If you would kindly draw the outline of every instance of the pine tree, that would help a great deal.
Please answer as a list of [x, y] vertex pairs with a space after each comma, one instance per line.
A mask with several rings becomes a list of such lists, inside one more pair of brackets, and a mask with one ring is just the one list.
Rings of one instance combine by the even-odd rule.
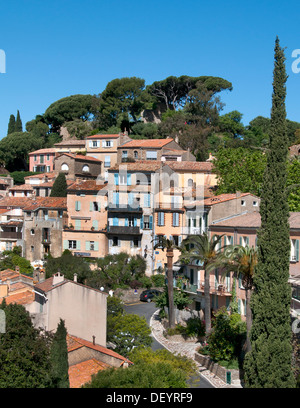
[[52, 386], [55, 388], [69, 388], [68, 361], [68, 354], [66, 337], [67, 335], [67, 331], [63, 320], [61, 318], [56, 331], [53, 340], [50, 352], [51, 368], [51, 372]]
[[246, 356], [244, 365], [245, 375], [245, 386], [251, 388], [289, 388], [295, 386], [295, 381], [292, 373], [291, 364], [292, 355], [290, 309], [291, 289], [288, 283], [289, 271], [290, 238], [289, 233], [289, 213], [286, 188], [287, 170], [288, 141], [286, 127], [286, 114], [285, 103], [287, 74], [286, 76], [284, 50], [280, 46], [278, 37], [276, 38], [275, 47], [275, 60], [273, 76], [273, 85], [270, 140], [267, 155], [267, 166], [265, 171], [260, 205], [261, 227], [258, 233], [258, 262], [254, 280], [255, 289], [251, 301], [251, 305], [253, 316], [253, 322], [250, 336], [251, 344], [251, 350]]
[[20, 116], [19, 110], [18, 109], [17, 114], [15, 125], [15, 130], [13, 131], [17, 132], [21, 132], [23, 131], [22, 122]]
[[50, 197], [66, 197], [67, 195], [67, 185], [66, 178], [64, 173], [59, 173], [52, 187]]
[[7, 135], [8, 135], [15, 132], [15, 117], [13, 114], [11, 115], [10, 116], [8, 127]]

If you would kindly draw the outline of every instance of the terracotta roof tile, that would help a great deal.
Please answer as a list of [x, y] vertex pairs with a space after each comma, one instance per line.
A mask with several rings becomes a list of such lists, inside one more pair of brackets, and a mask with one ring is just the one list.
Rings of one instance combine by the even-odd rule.
[[167, 139], [138, 139], [132, 140], [120, 146], [122, 149], [125, 148], [161, 148], [170, 143], [174, 141], [171, 137]]
[[[9, 295], [5, 297], [6, 304], [17, 303], [15, 304], [24, 305], [29, 304], [33, 302], [35, 298], [35, 294], [34, 294], [33, 290], [28, 290], [23, 292], [15, 294], [9, 294]], [[0, 302], [2, 300], [1, 298]]]
[[[67, 198], [65, 197], [32, 197], [23, 208], [24, 211], [30, 211], [35, 210], [39, 208], [66, 209], [67, 207]], [[1, 201], [0, 204], [1, 206]]]
[[1, 199], [0, 200], [0, 208], [8, 208], [13, 207], [22, 208], [29, 204], [32, 199], [31, 197], [5, 197]]
[[162, 162], [161, 161], [151, 160], [140, 160], [136, 162], [125, 162], [127, 163], [118, 164], [108, 170], [109, 172], [112, 171], [119, 171], [120, 168], [125, 169], [129, 172], [144, 171], [148, 171], [153, 172], [157, 170], [162, 166]]
[[91, 156], [79, 154], [65, 153], [60, 153], [56, 158], [60, 157], [64, 155], [72, 158], [76, 160], [90, 161], [95, 162], [102, 163], [102, 161]]
[[102, 189], [108, 185], [102, 184], [98, 184], [97, 180], [89, 180], [87, 181], [81, 181], [73, 183], [68, 187], [68, 191], [98, 191]]
[[213, 165], [211, 162], [207, 162], [187, 161], [168, 161], [164, 164], [169, 166], [172, 170], [177, 171], [183, 171], [204, 172], [208, 171], [211, 172], [213, 169]]
[[55, 153], [56, 151], [56, 149], [54, 148], [46, 148], [44, 149], [40, 149], [29, 153], [29, 155], [40, 154]]
[[99, 361], [94, 358], [91, 359], [84, 361], [80, 363], [70, 366], [68, 371], [69, 377], [70, 388], [78, 388], [82, 387], [86, 383], [91, 382], [92, 375], [96, 374], [101, 371], [112, 367], [105, 363]]
[[12, 191], [25, 190], [33, 190], [33, 188], [31, 184], [21, 184], [23, 185], [18, 185], [12, 186], [10, 189], [9, 187], [9, 191], [14, 190]]
[[[235, 194], [222, 194], [218, 195], [214, 195], [210, 197], [203, 200], [196, 201], [194, 205], [210, 206], [223, 202], [238, 198], [238, 196]], [[250, 193], [241, 193], [239, 197], [244, 197], [245, 196], [250, 195]]]
[[45, 177], [51, 178], [55, 178], [56, 176], [54, 172], [47, 172], [49, 173], [44, 173], [36, 174], [24, 177], [24, 179], [33, 179], [37, 178], [41, 179]]
[[87, 137], [87, 139], [105, 139], [118, 138], [121, 136], [118, 134], [99, 134], [95, 135], [92, 135]]
[[122, 356], [114, 351], [102, 346], [77, 337], [72, 335], [67, 335], [67, 339], [68, 351], [72, 351], [81, 347], [86, 347], [98, 351], [102, 353], [113, 357], [127, 363], [132, 364], [132, 362], [125, 357]]
[[54, 146], [59, 146], [57, 147], [64, 146], [78, 146], [82, 145], [85, 146], [85, 140], [74, 139], [70, 139], [70, 140], [63, 141], [58, 143], [55, 143]]

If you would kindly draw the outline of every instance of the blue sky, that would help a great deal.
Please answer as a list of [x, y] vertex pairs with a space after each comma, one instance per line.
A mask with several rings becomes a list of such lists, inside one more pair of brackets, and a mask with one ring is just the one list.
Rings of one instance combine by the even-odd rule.
[[286, 3], [277, 0], [269, 1], [264, 0], [247, 2], [238, 1], [166, 0], [157, 1], [131, 0], [59, 0], [11, 0], [1, 7], [0, 20], [0, 48], [6, 53], [6, 74], [0, 74], [0, 138], [6, 136], [9, 116], [20, 111], [23, 125], [38, 114], [43, 114], [50, 104], [63, 97], [75, 94], [98, 94], [104, 90], [108, 82], [115, 78], [134, 76], [144, 78], [147, 85], [170, 76], [189, 75], [193, 76], [210, 75], [222, 77], [232, 82], [234, 91], [221, 93], [222, 100], [226, 105], [222, 113], [238, 110], [243, 114], [243, 122], [246, 126], [257, 115], [269, 117], [271, 106], [274, 42], [277, 34], [282, 47], [286, 47], [286, 66], [288, 75], [286, 107], [288, 119], [300, 122], [299, 104], [300, 86], [300, 74], [292, 73], [292, 51], [300, 48], [299, 22], [300, 2], [292, 0]]

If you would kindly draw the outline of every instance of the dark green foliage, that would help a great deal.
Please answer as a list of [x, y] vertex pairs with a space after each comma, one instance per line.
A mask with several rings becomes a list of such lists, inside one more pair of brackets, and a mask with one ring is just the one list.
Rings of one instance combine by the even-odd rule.
[[25, 258], [21, 256], [21, 247], [17, 246], [11, 251], [3, 251], [2, 256], [3, 254], [3, 258], [0, 262], [0, 270], [10, 269], [15, 270], [15, 266], [19, 266], [21, 275], [22, 274], [26, 274], [25, 275], [31, 276], [33, 271], [33, 267], [31, 266], [30, 261]]
[[145, 316], [141, 317], [135, 314], [120, 314], [120, 313], [115, 316], [109, 318], [107, 329], [107, 341], [111, 342], [116, 346], [114, 350], [122, 355], [127, 356], [130, 351], [135, 347], [144, 347], [151, 346], [152, 343], [151, 330], [148, 325]]
[[[178, 290], [173, 291], [174, 305], [177, 309], [182, 310], [192, 302], [192, 301], [187, 294], [184, 291]], [[164, 288], [164, 292], [163, 292], [159, 295], [155, 297], [154, 296], [154, 301], [157, 307], [161, 309], [162, 312], [164, 308], [169, 306], [168, 295], [168, 289], [166, 285]]]
[[16, 185], [25, 184], [25, 177], [33, 175], [37, 175], [41, 173], [37, 172], [23, 171], [13, 171], [15, 172], [11, 172], [10, 175], [13, 178], [15, 186]]
[[285, 56], [277, 37], [275, 45], [275, 60], [270, 131], [270, 142], [267, 154], [267, 165], [263, 181], [260, 210], [261, 218], [261, 227], [258, 233], [258, 263], [254, 279], [255, 290], [251, 298], [253, 321], [250, 338], [252, 350], [246, 356], [244, 365], [245, 373], [245, 385], [250, 388], [287, 388], [296, 386], [291, 367], [291, 358], [292, 354], [290, 313], [291, 289], [288, 283], [289, 273], [290, 240], [288, 218], [289, 220], [289, 210], [287, 200], [287, 159], [289, 143], [286, 128], [286, 112], [285, 108], [286, 84]]
[[66, 279], [73, 280], [75, 272], [77, 274], [77, 278], [79, 283], [83, 283], [90, 273], [90, 267], [84, 258], [75, 256], [73, 256], [71, 252], [66, 250], [63, 253], [61, 257], [56, 258], [48, 257], [46, 265], [46, 274], [47, 278], [51, 276], [59, 271], [64, 275]]
[[23, 132], [23, 128], [21, 119], [20, 114], [18, 109], [17, 114], [17, 115], [15, 123], [15, 132]]
[[100, 372], [92, 377], [92, 381], [83, 388], [187, 388], [187, 379], [196, 372], [196, 368], [193, 362], [185, 357], [175, 356], [166, 350], [153, 351], [149, 348], [143, 348], [141, 349], [134, 349], [129, 355], [130, 360], [135, 364], [125, 369], [121, 368], [108, 370]]
[[9, 123], [8, 124], [8, 128], [7, 135], [8, 135], [15, 132], [15, 117], [12, 113], [12, 115], [10, 115]]
[[165, 279], [166, 279], [164, 275], [165, 274], [161, 274], [159, 273], [155, 275], [153, 275], [152, 274], [151, 279], [155, 287], [163, 287], [165, 284]]
[[229, 315], [225, 308], [221, 308], [218, 312], [215, 313], [215, 318], [213, 321], [213, 330], [209, 337], [208, 342], [209, 356], [215, 361], [230, 361], [238, 358], [240, 354], [243, 344], [246, 338], [246, 324], [242, 322], [240, 314], [234, 313]]
[[66, 177], [64, 173], [59, 173], [59, 174], [55, 180], [55, 181], [52, 187], [50, 197], [66, 197], [67, 195], [67, 186]]
[[6, 333], [0, 335], [0, 388], [42, 388], [51, 386], [50, 375], [49, 338], [33, 327], [29, 314], [22, 305], [12, 304], [6, 305], [4, 301], [0, 307], [5, 311], [6, 317]]
[[218, 179], [218, 194], [229, 193], [234, 193], [237, 191], [254, 193], [256, 195], [260, 195], [261, 191], [261, 187], [263, 180], [263, 175], [266, 165], [266, 156], [260, 150], [253, 150], [241, 147], [239, 148], [223, 148], [219, 150], [213, 163]]
[[91, 95], [72, 95], [61, 99], [53, 103], [49, 106], [45, 112], [44, 117], [46, 123], [50, 125], [52, 133], [59, 132], [60, 127], [66, 122], [70, 122], [76, 119], [80, 119], [84, 121], [90, 120], [94, 113], [95, 109], [97, 109], [97, 104], [98, 102], [96, 97]]
[[50, 352], [51, 367], [50, 376], [51, 374], [52, 387], [57, 388], [69, 388], [69, 379], [68, 370], [69, 366], [68, 364], [68, 360], [67, 339], [66, 341], [67, 331], [64, 322], [61, 318], [57, 328], [52, 341]]

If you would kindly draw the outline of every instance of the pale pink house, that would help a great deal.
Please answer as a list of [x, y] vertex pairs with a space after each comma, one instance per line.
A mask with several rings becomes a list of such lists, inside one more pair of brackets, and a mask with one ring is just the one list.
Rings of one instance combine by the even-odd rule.
[[63, 230], [63, 250], [68, 249], [75, 255], [96, 258], [105, 256], [108, 252], [108, 243], [106, 235], [107, 219], [107, 198], [106, 193], [100, 194], [106, 185], [99, 185], [96, 180], [89, 180], [87, 181], [79, 181], [71, 185], [68, 189], [67, 198], [68, 218]]
[[42, 149], [29, 153], [29, 171], [34, 172], [41, 172], [43, 173], [48, 172], [52, 172], [53, 170], [53, 163], [56, 153], [57, 148], [45, 148], [47, 149]]

